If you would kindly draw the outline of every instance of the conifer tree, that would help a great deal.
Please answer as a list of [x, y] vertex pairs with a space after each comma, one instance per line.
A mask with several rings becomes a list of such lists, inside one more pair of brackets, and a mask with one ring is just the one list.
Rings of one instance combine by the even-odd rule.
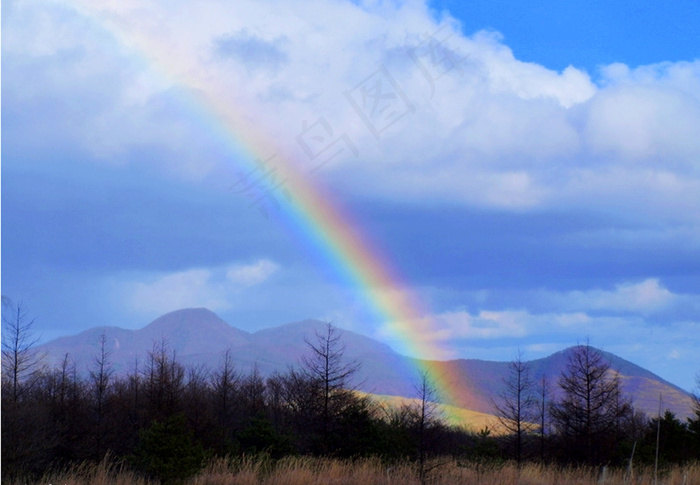
[[599, 350], [586, 343], [575, 348], [570, 354], [566, 367], [558, 381], [563, 395], [551, 408], [551, 416], [562, 444], [566, 460], [594, 465], [604, 463], [610, 456], [615, 445], [621, 438], [617, 432], [620, 428], [620, 422], [631, 414], [632, 408], [628, 399], [623, 396], [619, 379]]

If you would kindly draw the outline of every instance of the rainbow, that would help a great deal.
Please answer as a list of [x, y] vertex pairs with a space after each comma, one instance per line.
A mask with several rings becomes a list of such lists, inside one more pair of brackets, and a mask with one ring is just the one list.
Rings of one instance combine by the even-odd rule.
[[[431, 341], [426, 341], [424, 337], [433, 334], [436, 328], [428, 310], [384, 254], [370, 240], [358, 224], [327, 191], [295, 167], [288, 156], [281, 156], [277, 149], [274, 166], [275, 174], [255, 186], [255, 197], [263, 197], [267, 191], [274, 191], [280, 181], [284, 181], [284, 189], [290, 197], [276, 197], [280, 202], [276, 215], [288, 229], [304, 240], [326, 265], [332, 268], [337, 277], [357, 289], [364, 296], [367, 310], [377, 322], [383, 322], [404, 344], [404, 351], [415, 356], [433, 356], [443, 360], [421, 361], [419, 370], [425, 373], [435, 388], [441, 402], [456, 405], [464, 401], [465, 383], [457, 381], [455, 366], [445, 362], [447, 352]], [[146, 36], [119, 25], [114, 16], [100, 12], [92, 1], [71, 0], [68, 6], [93, 22], [144, 63], [150, 72], [195, 94], [182, 95], [182, 102], [189, 115], [194, 116], [235, 158], [239, 172], [250, 173], [260, 170], [259, 161], [268, 157], [275, 143], [259, 129], [255, 129], [243, 112], [233, 110], [219, 102], [216, 89], [175, 66], [169, 48]]]

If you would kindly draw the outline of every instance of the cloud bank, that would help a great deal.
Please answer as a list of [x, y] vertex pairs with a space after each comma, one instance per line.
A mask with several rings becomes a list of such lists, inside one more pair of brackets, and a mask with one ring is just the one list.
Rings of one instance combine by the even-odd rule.
[[[27, 20], [10, 25], [5, 54], [11, 64], [22, 62], [34, 80], [13, 78], [7, 87], [11, 97], [39, 97], [48, 78], [64, 99], [85, 111], [78, 127], [41, 117], [58, 128], [55, 136], [74, 140], [104, 157], [119, 159], [138, 146], [156, 144], [180, 155], [167, 162], [169, 170], [180, 168], [186, 174], [210, 172], [226, 160], [197, 160], [195, 152], [201, 146], [179, 144], [185, 132], [197, 130], [158, 101], [177, 92], [172, 89], [203, 90], [226, 110], [248, 120], [252, 131], [262, 131], [273, 143], [263, 155], [292, 154], [286, 161], [309, 171], [325, 161], [321, 175], [350, 193], [408, 203], [436, 202], [517, 210], [578, 207], [603, 211], [612, 206], [658, 220], [680, 220], [697, 228], [698, 212], [686, 210], [700, 204], [700, 136], [700, 61], [667, 63], [636, 67], [615, 64], [603, 67], [595, 77], [571, 66], [560, 72], [517, 60], [497, 33], [484, 31], [464, 36], [457, 20], [447, 15], [436, 20], [422, 1], [364, 4], [298, 1], [281, 3], [211, 2], [194, 14], [184, 5], [132, 2], [87, 7], [88, 19], [55, 4], [40, 15], [18, 3], [15, 7]], [[126, 59], [121, 80], [94, 83]], [[28, 29], [36, 35], [29, 45], [12, 41], [20, 35], [11, 28]], [[95, 39], [117, 51], [111, 60], [95, 47]], [[58, 69], [50, 64], [30, 65], [39, 56], [63, 61]], [[332, 158], [317, 154], [334, 142], [341, 153]], [[325, 131], [321, 134], [303, 129], [311, 125]], [[108, 41], [102, 25], [117, 38]], [[64, 118], [64, 106], [53, 116]]]

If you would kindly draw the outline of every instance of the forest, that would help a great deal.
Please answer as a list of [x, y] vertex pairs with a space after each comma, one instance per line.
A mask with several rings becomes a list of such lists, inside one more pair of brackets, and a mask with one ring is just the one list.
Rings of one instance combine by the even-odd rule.
[[[452, 466], [478, 473], [496, 469], [521, 474], [533, 467], [596, 471], [602, 466], [631, 476], [633, 470], [654, 468], [668, 474], [678, 465], [697, 470], [700, 459], [700, 398], [695, 397], [692, 417], [683, 421], [669, 411], [650, 417], [635, 410], [631, 399], [623, 394], [618, 378], [599, 352], [587, 344], [577, 347], [557, 382], [536, 381], [520, 357], [511, 363], [503, 394], [493, 401], [494, 424], [480, 429], [448, 425], [436, 403], [438, 397], [428, 374], [415, 383], [419, 398], [398, 406], [386, 406], [371, 396], [357, 391], [353, 379], [362, 362], [345, 361], [343, 342], [332, 323], [307, 340], [308, 352], [293, 369], [265, 377], [256, 371], [245, 374], [236, 370], [234, 352], [224, 351], [216, 368], [184, 367], [164, 339], [154, 343], [147, 355], [137, 356], [127, 373], [116, 373], [110, 359], [110, 350], [104, 335], [86, 373], [80, 370], [67, 354], [59, 365], [49, 366], [37, 350], [31, 321], [19, 305], [14, 313], [3, 314], [2, 351], [2, 483], [39, 482], [46, 474], [99, 467], [103, 474], [128, 474], [124, 482], [197, 483], [197, 476], [222, 464], [245, 463], [260, 471], [261, 467], [303, 465], [305, 460], [316, 460], [315, 471], [324, 463], [354, 463], [360, 467], [370, 463], [389, 474], [409, 473], [416, 483], [438, 483], [436, 478]], [[552, 398], [554, 385], [561, 389], [557, 399]]]

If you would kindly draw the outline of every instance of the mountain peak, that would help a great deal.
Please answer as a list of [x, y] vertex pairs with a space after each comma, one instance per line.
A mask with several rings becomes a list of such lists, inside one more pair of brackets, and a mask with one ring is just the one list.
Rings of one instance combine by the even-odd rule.
[[200, 307], [201, 308], [188, 308], [172, 311], [157, 318], [145, 326], [142, 330], [151, 329], [169, 329], [192, 325], [196, 325], [200, 326], [204, 325], [210, 328], [222, 328], [224, 327], [231, 328], [230, 325], [209, 309]]
[[140, 338], [156, 342], [162, 339], [166, 339], [168, 345], [182, 355], [204, 353], [209, 352], [216, 348], [222, 348], [237, 347], [248, 343], [248, 338], [250, 334], [231, 326], [212, 311], [205, 308], [187, 308], [170, 312], [156, 319], [140, 330], [136, 331]]

